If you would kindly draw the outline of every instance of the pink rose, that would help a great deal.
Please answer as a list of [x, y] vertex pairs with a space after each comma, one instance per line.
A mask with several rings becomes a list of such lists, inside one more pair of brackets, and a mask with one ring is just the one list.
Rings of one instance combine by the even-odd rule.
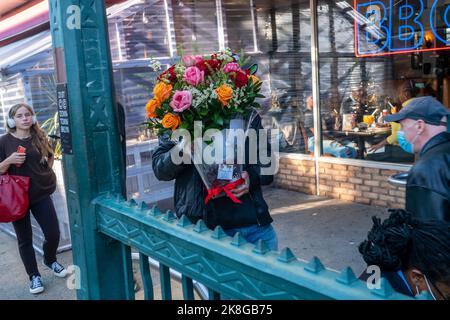
[[184, 75], [183, 79], [189, 84], [195, 86], [202, 82], [204, 79], [204, 71], [202, 71], [198, 68], [193, 66], [188, 68], [187, 68], [184, 74]]
[[202, 56], [200, 55], [197, 55], [193, 56], [193, 57], [195, 61], [195, 64], [202, 63], [204, 60]]
[[183, 64], [187, 67], [189, 67], [195, 65], [196, 61], [195, 63], [195, 56], [189, 55], [185, 56], [183, 56], [182, 59]]
[[172, 100], [169, 104], [172, 108], [173, 110], [177, 112], [181, 112], [187, 109], [191, 106], [192, 100], [192, 95], [190, 91], [176, 91], [173, 96]]
[[223, 71], [226, 73], [235, 72], [239, 70], [240, 70], [240, 68], [238, 64], [239, 63], [232, 62], [234, 63], [227, 63], [224, 67]]

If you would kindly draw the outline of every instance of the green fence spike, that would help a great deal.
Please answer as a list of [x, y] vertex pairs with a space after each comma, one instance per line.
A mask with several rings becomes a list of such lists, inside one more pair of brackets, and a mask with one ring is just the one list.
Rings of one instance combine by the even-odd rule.
[[159, 208], [155, 205], [154, 205], [150, 211], [150, 214], [155, 217], [156, 217], [162, 214], [162, 213]]
[[143, 201], [142, 201], [139, 206], [139, 208], [141, 211], [145, 211], [149, 209], [147, 204]]
[[264, 254], [270, 251], [270, 250], [265, 241], [261, 239], [259, 241], [258, 239], [256, 246], [255, 244], [255, 248], [252, 251], [252, 252], [263, 255]]
[[164, 215], [163, 220], [167, 221], [171, 221], [176, 219], [176, 217], [172, 210], [167, 210], [166, 214]]
[[284, 248], [280, 253], [277, 259], [279, 261], [284, 263], [288, 263], [297, 259], [295, 255], [293, 253], [290, 248]]
[[336, 281], [342, 284], [349, 285], [355, 281], [357, 281], [357, 279], [353, 271], [350, 267], [345, 267], [347, 268], [342, 269], [339, 276], [336, 279]]
[[388, 297], [394, 293], [394, 291], [387, 279], [383, 278], [382, 278], [378, 281], [380, 281], [379, 286], [379, 288], [376, 288], [372, 289], [372, 294], [379, 296], [383, 298], [387, 298]]
[[223, 231], [222, 227], [218, 226], [214, 229], [214, 230], [212, 234], [212, 238], [219, 239], [220, 239], [227, 236], [227, 234]]
[[204, 223], [202, 219], [200, 219], [196, 224], [195, 228], [194, 226], [194, 231], [200, 233], [204, 232], [204, 231], [208, 230], [208, 228], [205, 223]]
[[318, 273], [323, 270], [325, 270], [325, 268], [324, 266], [318, 257], [314, 256], [304, 269], [307, 271], [314, 273]]
[[115, 194], [115, 197], [116, 201], [120, 202], [124, 202], [125, 200], [125, 198], [120, 194]]
[[178, 223], [176, 224], [179, 226], [184, 227], [188, 226], [192, 224], [190, 220], [184, 215], [183, 214], [181, 218], [180, 218]]
[[132, 207], [136, 207], [138, 206], [137, 202], [133, 199], [129, 199], [131, 200], [127, 201], [127, 206]]
[[231, 244], [238, 247], [246, 243], [247, 242], [241, 234], [240, 232], [237, 232], [234, 236], [232, 241]]

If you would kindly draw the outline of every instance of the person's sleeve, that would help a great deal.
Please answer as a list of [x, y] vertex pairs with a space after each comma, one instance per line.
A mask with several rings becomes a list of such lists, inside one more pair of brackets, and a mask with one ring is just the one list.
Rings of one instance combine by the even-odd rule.
[[397, 131], [399, 131], [401, 127], [401, 125], [397, 123], [393, 122], [391, 124], [391, 135], [386, 138], [388, 139], [386, 139], [389, 144], [394, 145], [392, 144], [398, 145], [397, 135]]
[[0, 162], [2, 162], [7, 158], [6, 155], [5, 149], [4, 146], [3, 139], [0, 138]]
[[[255, 129], [256, 131], [258, 147], [257, 162], [256, 164], [248, 164], [248, 157], [247, 160], [247, 165], [245, 165], [243, 169], [248, 172], [250, 181], [250, 190], [258, 188], [262, 185], [270, 185], [273, 181], [273, 175], [261, 175], [261, 167], [270, 167], [271, 163], [264, 165], [261, 162], [259, 152], [259, 129], [263, 129], [261, 121], [261, 117], [258, 115], [253, 121], [251, 128]], [[270, 135], [268, 135], [267, 146], [267, 156], [271, 155]], [[248, 147], [247, 150], [251, 150]]]
[[434, 219], [439, 220], [450, 221], [450, 201], [443, 195], [427, 188], [422, 187], [418, 186], [407, 187], [406, 202], [406, 210], [410, 212], [415, 218], [426, 219]]
[[155, 176], [159, 180], [165, 181], [169, 181], [177, 178], [180, 173], [186, 168], [186, 164], [174, 164], [171, 158], [171, 152], [172, 148], [176, 147], [176, 143], [167, 142], [166, 143], [162, 143], [157, 147], [153, 153], [152, 160], [152, 165]]

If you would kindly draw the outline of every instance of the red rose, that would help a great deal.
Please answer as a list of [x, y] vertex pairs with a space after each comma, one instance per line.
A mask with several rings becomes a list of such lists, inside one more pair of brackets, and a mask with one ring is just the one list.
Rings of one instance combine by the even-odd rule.
[[220, 67], [220, 61], [213, 59], [209, 59], [211, 60], [206, 60], [198, 62], [196, 65], [196, 67], [205, 73], [205, 76], [210, 75], [211, 73], [210, 69], [214, 70], [212, 71], [217, 71]]
[[235, 76], [235, 83], [236, 87], [240, 88], [246, 86], [248, 82], [248, 77], [245, 73], [241, 72], [237, 72]]
[[205, 75], [209, 74], [209, 71], [205, 63], [205, 61], [201, 61], [195, 64], [195, 66], [201, 71], [205, 72]]
[[161, 80], [163, 78], [167, 78], [171, 83], [175, 83], [177, 79], [176, 76], [175, 69], [174, 71], [175, 67], [174, 65], [167, 70], [161, 74], [158, 78], [158, 80]]
[[210, 69], [217, 70], [219, 69], [221, 64], [220, 61], [219, 61], [215, 59], [209, 59], [211, 60], [207, 60], [206, 63], [207, 64], [212, 68]]

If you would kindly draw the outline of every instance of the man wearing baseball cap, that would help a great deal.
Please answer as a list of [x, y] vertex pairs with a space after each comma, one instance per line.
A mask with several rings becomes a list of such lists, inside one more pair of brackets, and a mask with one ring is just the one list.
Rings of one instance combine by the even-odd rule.
[[384, 117], [387, 122], [400, 122], [406, 141], [412, 145], [411, 149], [420, 156], [418, 160], [411, 169], [409, 173], [406, 188], [406, 210], [412, 213], [413, 217], [428, 219], [436, 219], [450, 221], [450, 133], [446, 132], [449, 119], [450, 111], [436, 99], [430, 96], [426, 96], [412, 99], [409, 103], [407, 108], [402, 109], [399, 113]]

